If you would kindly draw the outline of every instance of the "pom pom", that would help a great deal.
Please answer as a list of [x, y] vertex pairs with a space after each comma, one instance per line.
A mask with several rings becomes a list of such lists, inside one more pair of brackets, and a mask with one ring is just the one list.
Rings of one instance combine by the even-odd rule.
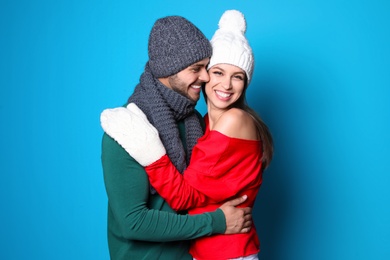
[[236, 10], [228, 10], [223, 14], [219, 22], [219, 27], [220, 29], [229, 30], [237, 30], [243, 32], [241, 33], [245, 33], [246, 29], [246, 22], [244, 17], [242, 13]]

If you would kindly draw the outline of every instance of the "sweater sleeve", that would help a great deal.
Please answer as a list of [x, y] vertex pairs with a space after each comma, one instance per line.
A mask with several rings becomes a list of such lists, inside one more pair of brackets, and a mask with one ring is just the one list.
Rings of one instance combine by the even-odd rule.
[[152, 185], [167, 202], [176, 210], [190, 209], [205, 206], [211, 203], [219, 203], [236, 196], [242, 191], [251, 187], [260, 185], [261, 181], [260, 166], [261, 168], [260, 159], [261, 153], [259, 143], [254, 141], [230, 138], [216, 131], [212, 131], [208, 135], [201, 138], [193, 150], [190, 164], [182, 176], [177, 170], [166, 155], [154, 163], [145, 168]]
[[127, 239], [149, 241], [161, 242], [192, 239], [217, 233], [224, 233], [226, 226], [225, 218], [223, 212], [219, 209], [213, 212], [196, 215], [181, 215], [174, 213], [171, 209], [164, 211], [150, 208], [150, 196], [159, 196], [150, 194], [148, 179], [143, 167], [127, 154], [125, 150], [116, 142], [104, 133], [102, 144], [102, 162], [104, 179], [109, 205], [121, 232], [122, 236]]
[[231, 149], [230, 145], [230, 141], [228, 137], [213, 132], [204, 137], [202, 137], [194, 148], [190, 164], [181, 176], [177, 170], [166, 155], [145, 168], [152, 185], [167, 202], [176, 210], [182, 210], [205, 206], [208, 204], [221, 202], [237, 194], [237, 191], [227, 178], [234, 178], [234, 174], [229, 169], [234, 166], [239, 159], [234, 154], [234, 161], [228, 157]]
[[[191, 183], [186, 182], [183, 176], [176, 168], [170, 160], [168, 156], [166, 154], [158, 160], [145, 168], [151, 184], [157, 191], [169, 204], [174, 210], [187, 210], [209, 204], [215, 202], [204, 194], [189, 184]], [[184, 174], [191, 173], [191, 165], [185, 170]]]

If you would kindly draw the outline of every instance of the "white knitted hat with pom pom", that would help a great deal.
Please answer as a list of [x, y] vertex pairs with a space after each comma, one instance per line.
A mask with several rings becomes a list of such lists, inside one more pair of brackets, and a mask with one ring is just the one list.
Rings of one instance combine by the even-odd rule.
[[221, 63], [234, 65], [245, 71], [249, 84], [251, 79], [254, 65], [254, 59], [252, 51], [245, 36], [246, 28], [246, 22], [243, 14], [236, 10], [227, 10], [221, 17], [219, 23], [219, 28], [215, 33], [211, 40], [211, 44], [213, 49], [213, 53], [209, 63], [208, 68]]

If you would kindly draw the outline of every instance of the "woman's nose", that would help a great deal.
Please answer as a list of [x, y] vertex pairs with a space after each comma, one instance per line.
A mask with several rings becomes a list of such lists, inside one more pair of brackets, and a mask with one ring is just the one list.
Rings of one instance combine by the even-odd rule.
[[221, 81], [221, 84], [223, 88], [229, 90], [227, 89], [231, 89], [232, 85], [231, 87], [231, 82], [230, 78], [227, 77], [225, 78]]

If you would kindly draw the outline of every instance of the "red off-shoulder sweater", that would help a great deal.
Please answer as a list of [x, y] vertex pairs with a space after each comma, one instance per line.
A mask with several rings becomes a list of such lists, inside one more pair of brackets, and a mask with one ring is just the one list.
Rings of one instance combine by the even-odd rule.
[[[178, 210], [188, 209], [190, 214], [195, 214], [212, 211], [219, 207], [227, 200], [245, 195], [249, 198], [239, 207], [253, 207], [257, 193], [262, 182], [261, 160], [262, 154], [262, 148], [261, 141], [239, 139], [229, 137], [217, 131], [209, 131], [208, 120], [206, 115], [206, 134], [199, 139], [197, 145], [194, 147], [190, 163], [183, 175], [179, 173], [166, 155], [151, 165], [145, 168], [150, 180], [151, 184], [157, 191], [170, 205], [173, 209]], [[225, 259], [251, 255], [259, 252], [260, 244], [254, 225], [249, 233], [229, 235], [216, 235], [199, 238], [192, 242], [190, 252], [194, 258], [199, 260], [206, 259]]]

